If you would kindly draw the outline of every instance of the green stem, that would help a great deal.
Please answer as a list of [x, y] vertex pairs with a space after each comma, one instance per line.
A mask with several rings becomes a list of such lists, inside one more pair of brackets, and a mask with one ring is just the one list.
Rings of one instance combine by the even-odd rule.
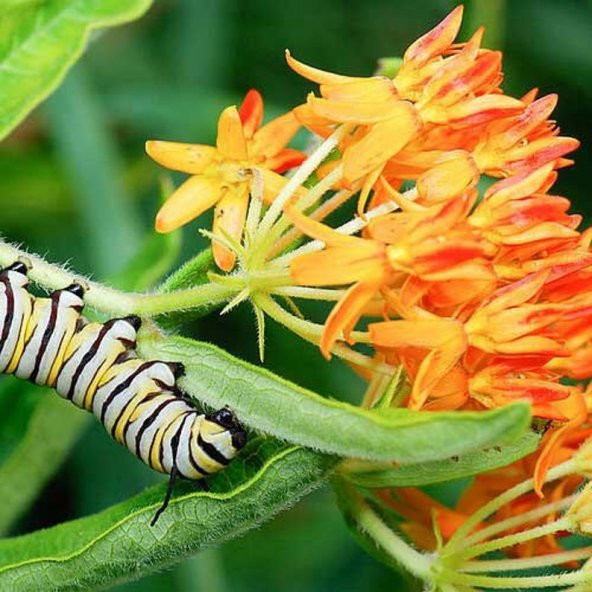
[[497, 589], [510, 589], [523, 590], [527, 588], [560, 587], [571, 585], [579, 584], [592, 581], [592, 575], [586, 575], [579, 571], [545, 576], [519, 577], [502, 577], [473, 575], [457, 573], [446, 571], [439, 576], [451, 583], [460, 584], [466, 586], [476, 586]]
[[477, 545], [471, 547], [456, 553], [451, 557], [456, 561], [463, 560], [473, 557], [479, 556], [492, 551], [508, 547], [563, 530], [568, 530], [571, 525], [571, 521], [566, 517], [562, 517], [550, 523], [499, 538]]
[[397, 534], [387, 526], [381, 518], [363, 498], [351, 486], [343, 485], [339, 488], [343, 503], [347, 503], [347, 508], [360, 530], [365, 533], [392, 558], [409, 572], [420, 579], [426, 581], [430, 580], [432, 562], [430, 558], [414, 549]]
[[31, 280], [48, 289], [60, 289], [74, 282], [79, 283], [86, 287], [85, 302], [91, 307], [111, 315], [120, 315], [137, 314], [141, 316], [151, 316], [186, 309], [192, 309], [207, 305], [226, 302], [235, 292], [232, 288], [213, 283], [205, 284], [192, 288], [169, 293], [155, 294], [127, 293], [118, 291], [48, 263], [38, 256], [29, 254], [3, 241], [0, 241], [0, 266], [6, 266], [19, 259], [27, 261], [31, 267], [29, 274]]
[[342, 136], [346, 130], [347, 126], [341, 125], [308, 157], [296, 171], [284, 187], [276, 197], [261, 221], [257, 233], [258, 237], [265, 237], [273, 225], [280, 215], [283, 208], [286, 203], [294, 193], [308, 178], [337, 145]]
[[459, 570], [473, 573], [480, 572], [486, 572], [511, 571], [538, 568], [544, 568], [551, 565], [556, 565], [568, 562], [588, 559], [592, 554], [592, 546], [588, 546], [567, 551], [529, 557], [514, 559], [484, 560], [470, 561], [462, 565]]
[[[487, 503], [474, 513], [460, 526], [449, 540], [444, 549], [444, 556], [454, 552], [459, 546], [460, 540], [465, 537], [485, 519], [509, 502], [533, 489], [534, 483], [534, 479], [530, 478], [516, 485]], [[548, 470], [546, 477], [545, 482], [549, 482], [560, 478], [574, 471], [574, 462], [570, 460]]]
[[528, 512], [507, 519], [493, 524], [488, 527], [482, 529], [467, 537], [457, 549], [463, 549], [473, 545], [477, 542], [488, 538], [501, 532], [515, 528], [523, 524], [534, 521], [552, 513], [559, 511], [568, 507], [573, 503], [578, 496], [575, 494], [568, 497], [545, 505]]

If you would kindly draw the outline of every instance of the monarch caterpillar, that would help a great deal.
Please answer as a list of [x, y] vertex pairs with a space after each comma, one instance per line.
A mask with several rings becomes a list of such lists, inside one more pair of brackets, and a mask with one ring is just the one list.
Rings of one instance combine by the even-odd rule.
[[177, 388], [176, 382], [183, 372], [182, 364], [140, 359], [135, 353], [136, 335], [142, 321], [136, 316], [110, 320], [104, 323], [89, 322], [82, 316], [84, 288], [75, 283], [54, 292], [47, 298], [35, 297], [28, 292], [27, 265], [18, 261], [0, 271], [0, 372], [14, 375], [38, 384], [53, 387], [59, 394], [79, 407], [92, 412], [115, 439], [153, 469], [170, 475], [169, 487], [163, 503], [152, 520], [152, 526], [169, 503], [176, 476], [196, 480], [223, 469], [246, 443], [246, 434], [228, 407], [205, 415], [198, 412]]

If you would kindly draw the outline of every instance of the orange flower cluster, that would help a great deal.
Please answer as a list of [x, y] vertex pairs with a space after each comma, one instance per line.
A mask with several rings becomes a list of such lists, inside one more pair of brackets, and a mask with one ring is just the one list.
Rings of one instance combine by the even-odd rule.
[[[337, 187], [360, 191], [360, 209], [367, 222], [361, 237], [350, 237], [306, 217], [292, 202], [284, 212], [302, 232], [325, 243], [323, 251], [301, 255], [291, 262], [292, 280], [304, 286], [349, 286], [327, 319], [321, 342], [322, 353], [328, 357], [335, 342], [343, 338], [352, 344], [352, 331], [363, 316], [367, 321], [370, 340], [380, 361], [405, 368], [410, 387], [409, 408], [430, 410], [494, 408], [522, 398], [531, 401], [534, 416], [558, 422], [559, 427], [552, 429], [537, 465], [537, 491], [563, 440], [588, 421], [588, 400], [581, 386], [566, 386], [561, 378], [585, 379], [592, 376], [592, 230], [579, 232], [580, 216], [567, 213], [570, 200], [550, 193], [559, 169], [571, 163], [564, 156], [579, 146], [577, 140], [561, 136], [550, 115], [558, 99], [553, 95], [536, 99], [536, 89], [518, 100], [502, 92], [501, 52], [480, 48], [481, 28], [467, 43], [454, 43], [461, 23], [462, 7], [456, 8], [436, 27], [408, 47], [396, 77], [353, 78], [316, 70], [287, 56], [293, 70], [320, 85], [320, 97], [312, 95], [294, 112], [304, 126], [325, 137], [337, 126], [346, 126], [339, 145], [341, 157], [325, 166], [343, 172]], [[390, 213], [374, 216], [371, 209], [394, 203]], [[499, 178], [485, 190], [483, 180]], [[379, 310], [385, 320], [373, 323]]]

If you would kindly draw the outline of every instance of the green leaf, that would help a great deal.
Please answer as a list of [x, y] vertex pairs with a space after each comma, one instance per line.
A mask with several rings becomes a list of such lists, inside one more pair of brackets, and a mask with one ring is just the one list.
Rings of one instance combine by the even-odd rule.
[[91, 417], [54, 394], [53, 391], [18, 381], [21, 385], [22, 391], [14, 405], [15, 409], [23, 409], [19, 399], [24, 395], [36, 396], [38, 402], [20, 438], [0, 468], [0, 535], [6, 533], [28, 508], [40, 490], [57, 470], [70, 449], [87, 425]]
[[532, 432], [528, 432], [518, 440], [510, 444], [494, 447], [457, 457], [418, 464], [403, 465], [396, 467], [385, 465], [378, 467], [368, 462], [364, 470], [362, 462], [354, 461], [349, 465], [344, 463], [341, 473], [342, 477], [359, 486], [370, 488], [418, 486], [453, 480], [474, 475], [486, 471], [508, 465], [536, 450], [540, 439], [538, 435]]
[[124, 166], [116, 143], [110, 132], [107, 114], [103, 112], [94, 94], [90, 80], [81, 64], [73, 70], [64, 83], [45, 105], [47, 120], [62, 164], [66, 172], [73, 191], [78, 223], [83, 233], [92, 268], [102, 277], [118, 272], [137, 250], [140, 243], [139, 219], [122, 179]]
[[295, 503], [298, 499], [322, 483], [334, 463], [333, 459], [301, 448], [282, 445], [272, 440], [260, 438], [250, 444], [226, 470], [208, 480], [210, 491], [202, 491], [196, 483], [183, 482], [155, 527], [148, 526], [162, 500], [165, 486], [158, 486], [98, 514], [20, 537], [0, 541], [0, 589], [25, 591], [103, 588], [166, 566], [201, 549], [240, 535]]
[[138, 18], [150, 7], [151, 0], [47, 0], [43, 2], [9, 2], [0, 6], [0, 16], [2, 37], [0, 43], [0, 138], [5, 137], [29, 112], [58, 86], [68, 70], [83, 52], [92, 31], [98, 28], [113, 26]]
[[180, 384], [190, 395], [212, 407], [229, 406], [246, 425], [279, 438], [339, 456], [406, 463], [416, 463], [453, 457], [514, 440], [523, 434], [530, 422], [529, 405], [520, 403], [487, 412], [416, 412], [404, 409], [370, 410], [327, 398], [300, 387], [266, 370], [242, 361], [212, 345], [180, 337], [157, 339], [143, 335], [139, 341], [138, 352], [143, 357], [184, 363], [186, 373]]

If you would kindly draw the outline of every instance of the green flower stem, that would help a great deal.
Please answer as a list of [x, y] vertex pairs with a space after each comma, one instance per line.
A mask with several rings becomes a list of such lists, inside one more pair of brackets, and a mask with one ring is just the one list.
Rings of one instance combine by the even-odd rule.
[[462, 560], [482, 555], [489, 552], [511, 546], [563, 530], [569, 530], [572, 524], [571, 520], [567, 517], [562, 517], [552, 522], [513, 534], [498, 538], [463, 550], [454, 554], [453, 557], [455, 561]]
[[306, 287], [296, 286], [286, 286], [273, 289], [271, 293], [275, 295], [292, 297], [296, 298], [329, 301], [339, 301], [346, 291], [341, 289], [326, 289]]
[[592, 582], [592, 574], [586, 575], [579, 571], [545, 576], [519, 577], [503, 577], [474, 575], [455, 573], [447, 570], [440, 575], [440, 578], [444, 579], [448, 582], [465, 586], [477, 586], [481, 588], [506, 589], [523, 590], [529, 588], [558, 587], [565, 590], [564, 586]]
[[[335, 231], [345, 235], [352, 235], [361, 230], [374, 218], [390, 213], [399, 209], [399, 205], [393, 201], [388, 201], [365, 213], [364, 218], [356, 218], [334, 229]], [[292, 259], [303, 254], [315, 252], [323, 249], [325, 245], [324, 241], [317, 240], [313, 240], [306, 243], [298, 248], [291, 251], [274, 259], [270, 262], [270, 266], [284, 268], [288, 267]], [[409, 191], [415, 191], [414, 189]]]
[[[274, 224], [267, 234], [262, 237], [262, 243], [253, 250], [253, 254], [257, 259], [253, 262], [254, 266], [261, 266], [269, 254], [273, 252], [280, 239], [281, 235], [290, 227], [292, 223], [290, 219], [284, 215]], [[328, 175], [310, 189], [297, 203], [299, 210], [305, 210], [315, 203], [341, 178], [342, 172], [342, 167], [338, 166]]]
[[[283, 208], [286, 203], [294, 193], [297, 188], [301, 186], [331, 152], [336, 146], [348, 127], [347, 125], [341, 125], [305, 160], [276, 197], [261, 221], [257, 233], [257, 237], [265, 237], [280, 215]], [[258, 243], [262, 241], [257, 240]]]
[[235, 292], [232, 288], [214, 283], [204, 284], [194, 288], [167, 293], [157, 294], [125, 293], [88, 280], [82, 276], [70, 272], [58, 266], [50, 264], [39, 257], [21, 250], [3, 241], [0, 241], [0, 266], [6, 266], [19, 259], [30, 263], [29, 277], [36, 283], [48, 289], [60, 289], [75, 281], [86, 287], [85, 302], [93, 308], [111, 315], [120, 315], [137, 314], [141, 316], [150, 316], [185, 309], [192, 309], [217, 302], [221, 304], [227, 301]]
[[[460, 526], [449, 540], [443, 551], [443, 555], [447, 555], [454, 552], [460, 545], [460, 541], [470, 533], [479, 523], [509, 502], [533, 489], [534, 483], [534, 479], [530, 478], [516, 485], [487, 503], [474, 513]], [[560, 478], [574, 471], [576, 465], [572, 459], [550, 469], [547, 473], [545, 482], [549, 482]]]
[[489, 572], [523, 570], [537, 568], [544, 568], [551, 565], [556, 565], [572, 561], [577, 561], [589, 558], [592, 554], [592, 546], [588, 546], [567, 551], [529, 557], [514, 559], [484, 560], [470, 561], [462, 565], [459, 570], [465, 572]]
[[[270, 317], [303, 339], [318, 346], [323, 329], [323, 326], [300, 318], [288, 312], [275, 302], [268, 294], [258, 293], [251, 295], [253, 303], [262, 310]], [[348, 347], [338, 343], [333, 346], [331, 353], [349, 362], [386, 375], [392, 375], [394, 367], [375, 360]], [[352, 332], [352, 337], [357, 341], [368, 342], [369, 335], [364, 332]]]
[[392, 558], [409, 572], [421, 580], [430, 581], [431, 573], [432, 559], [426, 555], [419, 552], [406, 543], [403, 539], [386, 525], [380, 517], [364, 499], [352, 488], [346, 485], [340, 485], [339, 490], [342, 501], [347, 504], [347, 508], [359, 529], [365, 533]]
[[[316, 209], [307, 216], [312, 220], [319, 221], [323, 220], [349, 200], [353, 193], [352, 191], [343, 189], [339, 191], [330, 197]], [[269, 256], [274, 257], [280, 253], [303, 234], [296, 226], [279, 239], [270, 251]]]
[[537, 520], [547, 515], [567, 508], [579, 497], [575, 494], [568, 497], [545, 505], [528, 512], [521, 514], [493, 524], [488, 527], [479, 530], [473, 534], [465, 538], [460, 549], [468, 547], [479, 541], [486, 539], [501, 532], [515, 528], [523, 524]]

